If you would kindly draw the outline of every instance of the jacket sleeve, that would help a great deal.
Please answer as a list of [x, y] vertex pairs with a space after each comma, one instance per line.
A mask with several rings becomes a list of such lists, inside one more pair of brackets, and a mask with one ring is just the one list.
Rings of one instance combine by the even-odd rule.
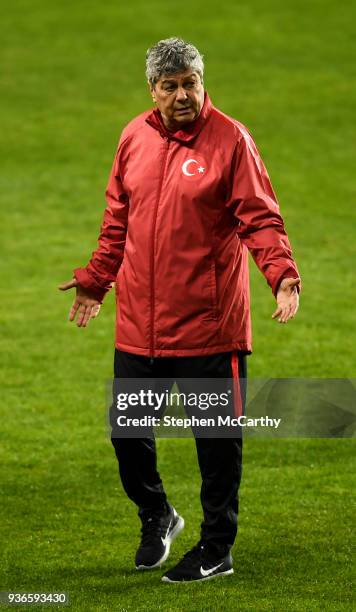
[[120, 143], [114, 160], [105, 195], [107, 203], [98, 241], [98, 245], [86, 267], [74, 269], [74, 275], [80, 285], [87, 290], [96, 299], [101, 302], [115, 280], [123, 258], [127, 228], [129, 202], [128, 197], [123, 188], [120, 176]]
[[231, 189], [227, 204], [237, 221], [237, 232], [240, 239], [250, 251], [255, 262], [265, 277], [275, 297], [280, 283], [286, 277], [298, 278], [299, 274], [296, 264], [293, 259], [291, 247], [284, 227], [284, 223], [279, 211], [279, 207], [266, 169], [260, 157], [254, 141], [247, 130], [241, 133], [234, 155], [231, 171]]

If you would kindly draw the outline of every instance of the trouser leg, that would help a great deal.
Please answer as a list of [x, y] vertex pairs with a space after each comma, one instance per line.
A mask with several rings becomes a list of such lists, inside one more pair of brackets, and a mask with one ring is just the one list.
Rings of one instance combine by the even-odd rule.
[[[139, 507], [139, 511], [142, 512], [147, 509], [152, 510], [167, 510], [167, 497], [157, 467], [156, 443], [152, 432], [152, 437], [142, 438], [125, 438], [112, 436], [111, 440], [114, 447], [119, 466], [119, 471], [123, 487], [128, 497]], [[151, 366], [149, 358], [139, 356], [116, 350], [115, 351], [114, 370], [115, 378], [149, 378], [157, 375]]]
[[238, 525], [238, 492], [241, 480], [242, 460], [242, 439], [220, 438], [196, 438], [196, 443], [199, 465], [202, 478], [201, 493], [201, 501], [204, 517], [201, 527], [201, 538], [223, 554], [232, 547], [236, 537]]
[[156, 447], [154, 438], [142, 438], [138, 439], [130, 438], [112, 438], [112, 443], [114, 447], [119, 466], [119, 471], [123, 487], [128, 497], [141, 509], [165, 509], [167, 504], [167, 499], [159, 473], [157, 469]]
[[[238, 492], [241, 480], [242, 464], [242, 438], [195, 438], [199, 465], [202, 479], [201, 492], [201, 501], [204, 517], [201, 527], [201, 537], [222, 555], [230, 549], [236, 537], [238, 524]], [[235, 404], [244, 412], [245, 398], [245, 385], [247, 374], [246, 354], [238, 353], [225, 353], [201, 358], [189, 358], [186, 363], [191, 378], [233, 378], [237, 376], [239, 380], [236, 386], [240, 398], [235, 398]], [[182, 361], [179, 375], [183, 377], [185, 368]]]

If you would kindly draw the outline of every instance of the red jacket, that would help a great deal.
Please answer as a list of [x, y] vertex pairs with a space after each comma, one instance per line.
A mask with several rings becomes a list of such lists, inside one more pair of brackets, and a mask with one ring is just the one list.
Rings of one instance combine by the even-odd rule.
[[184, 128], [172, 134], [165, 129], [158, 110], [144, 112], [129, 123], [122, 133], [106, 193], [107, 205], [97, 248], [87, 266], [73, 271], [78, 282], [100, 301], [116, 280], [117, 312], [116, 346], [121, 350], [145, 356], [159, 357], [205, 355], [238, 349], [251, 352], [251, 336], [248, 255], [249, 250], [275, 295], [282, 278], [299, 276], [269, 177], [250, 134], [242, 124], [213, 107], [207, 94], [199, 118]]

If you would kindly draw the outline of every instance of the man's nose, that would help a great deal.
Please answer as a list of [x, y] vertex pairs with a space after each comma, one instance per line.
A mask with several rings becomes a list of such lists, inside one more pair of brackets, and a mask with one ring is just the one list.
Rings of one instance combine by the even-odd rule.
[[179, 87], [177, 90], [176, 96], [176, 100], [179, 101], [184, 101], [188, 98], [187, 93], [183, 87]]

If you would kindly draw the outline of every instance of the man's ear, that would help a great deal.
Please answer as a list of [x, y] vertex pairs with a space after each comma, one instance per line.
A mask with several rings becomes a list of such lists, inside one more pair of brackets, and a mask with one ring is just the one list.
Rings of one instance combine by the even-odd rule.
[[149, 83], [149, 85], [150, 93], [154, 102], [156, 102], [156, 99], [155, 90], [154, 86]]

